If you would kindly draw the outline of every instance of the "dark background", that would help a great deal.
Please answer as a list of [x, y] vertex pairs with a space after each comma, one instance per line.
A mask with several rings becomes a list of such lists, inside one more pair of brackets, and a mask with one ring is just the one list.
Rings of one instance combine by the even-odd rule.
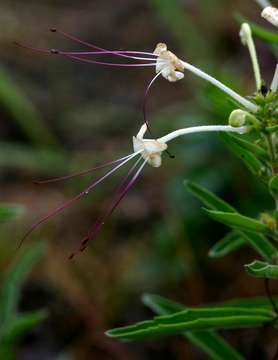
[[[260, 9], [254, 1], [188, 0], [165, 0], [21, 1], [0, 0], [0, 132], [1, 201], [24, 204], [26, 208], [24, 217], [0, 226], [0, 264], [2, 273], [13, 256], [14, 246], [33, 222], [86, 186], [91, 177], [81, 178], [69, 182], [37, 186], [32, 180], [62, 175], [127, 155], [132, 151], [132, 139], [142, 123], [142, 99], [147, 84], [154, 75], [153, 69], [118, 69], [78, 63], [65, 58], [41, 55], [15, 46], [16, 40], [32, 46], [76, 50], [83, 47], [50, 32], [48, 28], [55, 26], [94, 44], [108, 48], [152, 51], [158, 42], [165, 42], [178, 56], [210, 73], [244, 95], [254, 93], [254, 82], [247, 50], [238, 40], [239, 25], [235, 19], [236, 11], [267, 27], [260, 17]], [[46, 307], [50, 312], [50, 317], [18, 346], [18, 359], [203, 359], [207, 358], [184, 340], [176, 337], [135, 343], [120, 343], [105, 337], [104, 330], [149, 318], [153, 315], [141, 303], [141, 295], [146, 292], [159, 294], [188, 305], [196, 305], [238, 297], [264, 294], [263, 282], [248, 277], [243, 270], [243, 264], [253, 259], [255, 254], [248, 248], [222, 259], [213, 260], [207, 257], [208, 249], [228, 231], [225, 227], [212, 222], [203, 215], [199, 204], [186, 190], [183, 184], [184, 179], [194, 180], [214, 191], [246, 214], [252, 216], [273, 205], [264, 188], [255, 181], [238, 159], [233, 156], [215, 134], [186, 136], [172, 143], [169, 150], [176, 155], [175, 161], [164, 155], [162, 168], [156, 169], [147, 166], [138, 182], [103, 228], [97, 239], [72, 262], [67, 257], [74, 250], [105, 204], [111, 197], [121, 175], [115, 175], [96, 189], [85, 199], [35, 231], [24, 243], [46, 242], [48, 248], [44, 259], [36, 268], [22, 292], [21, 309], [28, 310]], [[199, 124], [226, 124], [231, 107], [226, 97], [188, 72], [183, 81], [171, 84], [161, 78], [155, 83], [148, 101], [148, 114], [154, 131], [158, 137], [178, 128]], [[276, 340], [268, 329], [224, 332], [228, 340], [250, 359], [263, 359], [273, 352]], [[264, 79], [269, 83], [274, 71], [275, 59], [269, 47], [256, 41]], [[24, 106], [18, 102], [18, 93], [25, 97]]]

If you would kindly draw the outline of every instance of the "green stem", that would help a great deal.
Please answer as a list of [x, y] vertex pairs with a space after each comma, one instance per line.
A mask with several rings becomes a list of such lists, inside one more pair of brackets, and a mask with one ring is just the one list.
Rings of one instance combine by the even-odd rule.
[[[273, 143], [273, 139], [272, 134], [266, 134], [266, 140], [270, 156], [271, 162], [271, 167], [272, 175], [273, 177], [276, 173], [276, 151], [275, 147]], [[278, 199], [277, 195], [271, 193], [272, 197], [273, 196], [275, 203], [275, 207], [278, 212]]]

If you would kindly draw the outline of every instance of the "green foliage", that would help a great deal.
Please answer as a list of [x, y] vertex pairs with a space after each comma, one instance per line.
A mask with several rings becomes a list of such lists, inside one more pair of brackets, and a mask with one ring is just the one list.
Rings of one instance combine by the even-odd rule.
[[269, 181], [269, 188], [270, 192], [271, 192], [275, 195], [277, 195], [278, 193], [278, 174], [275, 174]]
[[242, 215], [238, 213], [232, 213], [220, 211], [210, 210], [204, 208], [203, 210], [207, 215], [213, 219], [233, 228], [235, 228], [239, 230], [264, 233], [265, 234], [269, 233], [269, 229], [266, 225], [259, 221], [255, 219]]
[[250, 264], [245, 265], [245, 268], [248, 274], [252, 275], [252, 276], [264, 278], [274, 279], [278, 279], [278, 265], [274, 265], [261, 261], [255, 260]]
[[219, 241], [211, 248], [209, 252], [209, 256], [212, 258], [222, 257], [227, 255], [239, 249], [243, 246], [246, 245], [246, 241], [240, 234], [235, 231], [231, 231], [231, 232], [227, 234], [224, 238]]
[[140, 322], [134, 325], [114, 329], [107, 332], [108, 336], [125, 340], [135, 340], [157, 336], [176, 334], [180, 334], [186, 331], [213, 330], [237, 328], [238, 327], [254, 327], [261, 326], [267, 322], [271, 322], [274, 318], [273, 312], [267, 309], [254, 309], [237, 307], [221, 306], [214, 307], [190, 308], [170, 315], [158, 316], [151, 320]]
[[32, 268], [41, 258], [44, 252], [44, 246], [40, 243], [29, 248], [17, 258], [17, 259], [8, 270], [4, 277], [0, 291], [0, 358], [13, 359], [13, 353], [16, 342], [29, 331], [39, 324], [46, 317], [47, 313], [43, 310], [25, 313], [18, 313], [17, 306], [19, 300], [21, 287]]
[[[210, 330], [211, 331], [187, 331], [182, 334], [185, 338], [200, 349], [209, 356], [212, 360], [220, 360], [224, 359], [231, 360], [238, 360], [243, 359], [241, 355], [234, 350], [224, 339], [214, 331]], [[162, 297], [155, 295], [145, 294], [142, 300], [144, 304], [150, 308], [156, 313], [160, 315], [165, 315], [174, 313], [180, 311], [185, 308], [185, 307], [177, 303], [168, 300]]]
[[57, 142], [42, 120], [38, 112], [29, 100], [11, 78], [7, 72], [2, 67], [0, 70], [0, 103], [1, 107], [6, 109], [10, 113], [17, 124], [33, 143], [39, 147], [46, 146], [57, 146]]
[[257, 177], [263, 177], [266, 173], [266, 168], [265, 163], [258, 159], [255, 154], [259, 152], [260, 152], [260, 157], [263, 150], [263, 149], [259, 148], [255, 145], [253, 145], [257, 148], [255, 153], [254, 150], [248, 149], [247, 148], [246, 142], [240, 142], [236, 140], [235, 142], [234, 138], [236, 137], [230, 135], [226, 133], [222, 133], [219, 135], [229, 149], [238, 157], [242, 160], [247, 167], [252, 173], [254, 175]]
[[[270, 231], [268, 227], [264, 224], [255, 219], [249, 218], [238, 213], [235, 209], [218, 197], [202, 187], [201, 186], [191, 182], [186, 182], [187, 189], [205, 205], [213, 210], [203, 209], [207, 214], [214, 219], [231, 227], [241, 238], [247, 242], [262, 256], [270, 262], [276, 256], [277, 250], [267, 238], [261, 234], [256, 233], [260, 231], [263, 233], [269, 233]], [[238, 237], [231, 236], [227, 239], [224, 239], [222, 244], [219, 245], [220, 250], [223, 246], [228, 245], [224, 249], [224, 253], [227, 254], [237, 248], [238, 241]]]
[[2, 203], [1, 205], [0, 203], [0, 222], [9, 221], [7, 220], [12, 220], [22, 215], [24, 211], [24, 207], [21, 205], [10, 204], [6, 204]]

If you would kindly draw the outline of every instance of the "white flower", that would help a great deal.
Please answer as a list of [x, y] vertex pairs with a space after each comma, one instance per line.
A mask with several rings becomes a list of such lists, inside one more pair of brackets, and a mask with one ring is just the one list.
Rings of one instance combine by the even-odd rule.
[[272, 6], [268, 6], [262, 11], [261, 16], [268, 21], [273, 25], [277, 27], [278, 27], [278, 9]]
[[147, 130], [147, 126], [145, 123], [141, 128], [136, 137], [133, 137], [133, 148], [135, 153], [139, 152], [140, 150], [142, 158], [148, 162], [148, 164], [154, 167], [160, 167], [162, 162], [161, 156], [162, 152], [166, 150], [168, 146], [164, 143], [159, 141], [160, 140], [148, 139], [144, 139], [144, 136]]
[[184, 76], [183, 72], [185, 67], [184, 66], [182, 62], [175, 54], [168, 50], [167, 49], [167, 45], [164, 43], [158, 43], [153, 53], [155, 55], [157, 55], [156, 66], [156, 74], [161, 73], [162, 76], [166, 79], [171, 82], [174, 82], [180, 80], [184, 78]]

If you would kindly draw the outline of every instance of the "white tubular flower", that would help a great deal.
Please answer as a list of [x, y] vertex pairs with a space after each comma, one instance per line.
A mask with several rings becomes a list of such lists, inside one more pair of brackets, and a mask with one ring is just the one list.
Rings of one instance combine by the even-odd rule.
[[255, 46], [252, 35], [252, 31], [248, 23], [243, 23], [241, 26], [240, 33], [240, 37], [243, 45], [248, 47], [249, 52], [253, 68], [255, 80], [256, 82], [256, 87], [258, 91], [261, 89], [262, 83], [261, 74]]
[[156, 74], [160, 73], [164, 78], [171, 82], [175, 82], [184, 78], [184, 73], [183, 75], [184, 67], [184, 66], [182, 62], [175, 54], [168, 50], [167, 49], [167, 45], [164, 43], [158, 43], [153, 53], [153, 54], [157, 56], [156, 65]]
[[[41, 53], [46, 54], [65, 57], [74, 60], [90, 64], [120, 68], [155, 68], [156, 74], [147, 86], [144, 97], [143, 107], [144, 119], [146, 123], [146, 99], [151, 87], [157, 79], [161, 76], [171, 82], [175, 82], [184, 78], [184, 70], [187, 70], [197, 76], [209, 82], [220, 89], [234, 99], [249, 111], [256, 112], [259, 108], [258, 106], [208, 74], [200, 69], [180, 59], [173, 53], [168, 50], [166, 44], [162, 43], [158, 44], [153, 52], [149, 52], [133, 50], [111, 50], [100, 47], [82, 40], [76, 37], [56, 29], [51, 29], [51, 31], [59, 34], [77, 43], [89, 48], [89, 50], [81, 51], [66, 51], [54, 49], [45, 49], [35, 48], [17, 43], [22, 47]], [[106, 57], [116, 58], [121, 61], [106, 61]], [[94, 57], [102, 57], [98, 60]]]
[[161, 156], [162, 152], [166, 150], [168, 146], [164, 143], [159, 141], [160, 140], [148, 139], [144, 139], [144, 136], [147, 130], [147, 128], [146, 124], [144, 124], [139, 131], [136, 137], [133, 137], [133, 148], [135, 153], [140, 152], [143, 159], [147, 161], [148, 164], [154, 167], [160, 167], [162, 162]]
[[273, 25], [277, 27], [278, 27], [278, 9], [272, 6], [268, 6], [262, 11], [261, 16]]
[[162, 160], [162, 154], [167, 148], [167, 142], [172, 140], [180, 136], [200, 132], [215, 132], [222, 131], [243, 134], [249, 131], [249, 127], [245, 126], [236, 128], [228, 125], [222, 125], [200, 126], [185, 128], [174, 131], [158, 139], [145, 139], [144, 136], [147, 130], [146, 124], [143, 124], [138, 133], [133, 139], [133, 152], [126, 156], [75, 174], [68, 175], [61, 177], [36, 182], [41, 184], [52, 183], [63, 180], [69, 180], [79, 176], [85, 176], [90, 174], [94, 171], [103, 169], [107, 167], [113, 167], [108, 172], [89, 183], [85, 189], [50, 212], [40, 219], [30, 227], [23, 237], [19, 246], [21, 246], [22, 242], [38, 227], [64, 211], [83, 198], [88, 196], [95, 188], [118, 171], [124, 166], [133, 161], [133, 163], [116, 189], [112, 200], [96, 220], [94, 224], [80, 242], [79, 249], [71, 254], [69, 258], [71, 259], [80, 251], [84, 251], [90, 241], [96, 238], [105, 223], [124, 198], [134, 185], [147, 163], [156, 168], [161, 166]]
[[278, 65], [277, 63], [275, 70], [272, 82], [270, 87], [271, 91], [276, 92], [278, 88]]

